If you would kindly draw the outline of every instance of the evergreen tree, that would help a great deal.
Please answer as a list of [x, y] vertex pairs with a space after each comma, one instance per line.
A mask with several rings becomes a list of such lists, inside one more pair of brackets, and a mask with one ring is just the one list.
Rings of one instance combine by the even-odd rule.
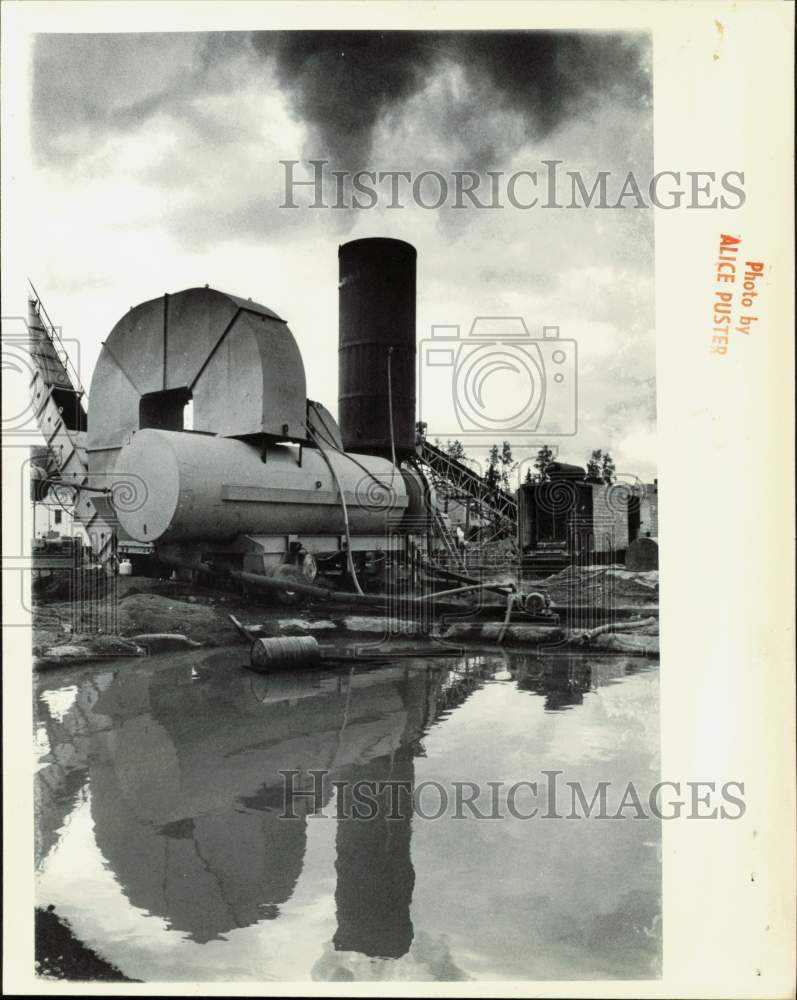
[[538, 452], [534, 462], [534, 467], [537, 471], [537, 481], [542, 482], [549, 481], [548, 468], [552, 463], [554, 458], [553, 452], [547, 445], [543, 445]]
[[586, 478], [591, 481], [597, 482], [601, 482], [603, 478], [602, 464], [604, 457], [602, 449], [594, 449], [586, 464]]
[[587, 480], [598, 483], [602, 483], [606, 485], [611, 485], [615, 480], [615, 463], [609, 451], [604, 451], [601, 449], [592, 450], [591, 456], [587, 462]]
[[513, 461], [512, 451], [510, 442], [504, 440], [502, 444], [500, 456], [501, 468], [501, 473], [500, 477], [503, 488], [510, 493], [512, 489], [512, 484], [511, 479], [512, 475], [517, 468], [517, 463]]
[[607, 450], [603, 455], [601, 467], [601, 475], [603, 482], [607, 485], [611, 485], [615, 479], [615, 464], [611, 455]]
[[499, 484], [501, 477], [499, 470], [501, 458], [501, 453], [496, 443], [489, 449], [488, 456], [488, 465], [484, 475], [484, 480], [488, 487], [494, 489]]

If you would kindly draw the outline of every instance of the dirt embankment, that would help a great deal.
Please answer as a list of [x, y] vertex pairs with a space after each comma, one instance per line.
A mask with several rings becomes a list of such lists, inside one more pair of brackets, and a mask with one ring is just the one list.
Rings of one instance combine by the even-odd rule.
[[[37, 667], [55, 666], [63, 663], [130, 655], [138, 655], [192, 645], [213, 646], [231, 644], [242, 641], [227, 616], [232, 612], [251, 613], [252, 606], [236, 595], [214, 590], [198, 590], [186, 584], [140, 578], [118, 578], [104, 597], [87, 602], [75, 601], [40, 601], [34, 605], [34, 631], [33, 654]], [[274, 609], [262, 608], [259, 614], [266, 616]]]
[[562, 606], [571, 605], [600, 606], [609, 608], [632, 606], [657, 610], [659, 597], [659, 570], [641, 572], [628, 570], [615, 566], [577, 567], [570, 566], [544, 580], [542, 586], [546, 590], [554, 604]]
[[[40, 601], [34, 607], [34, 661], [38, 669], [201, 646], [227, 646], [244, 642], [229, 619], [230, 613], [262, 635], [314, 634], [334, 641], [339, 635], [384, 632], [385, 616], [380, 610], [364, 615], [360, 610], [314, 606], [291, 608], [218, 589], [200, 588], [183, 583], [137, 577], [116, 579], [105, 597], [86, 602]], [[594, 630], [595, 621], [564, 615], [558, 628], [525, 622], [522, 615], [515, 616], [507, 630], [500, 624], [471, 621], [452, 626], [441, 622], [439, 633], [451, 639], [537, 646], [553, 643], [590, 651], [655, 653], [658, 648], [658, 572], [633, 573], [609, 566], [584, 569], [567, 569], [544, 582], [554, 608], [615, 608], [623, 610], [614, 628], [610, 611], [599, 620], [610, 624]], [[404, 632], [411, 631], [413, 622], [406, 622]]]
[[107, 982], [140, 982], [140, 980], [131, 979], [78, 939], [67, 922], [59, 917], [52, 905], [45, 908], [35, 908], [35, 966], [37, 974], [43, 978], [72, 981]]

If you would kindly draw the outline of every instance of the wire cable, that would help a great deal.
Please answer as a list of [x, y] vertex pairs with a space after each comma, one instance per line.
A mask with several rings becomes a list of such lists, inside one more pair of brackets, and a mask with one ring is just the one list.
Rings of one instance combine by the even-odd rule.
[[351, 546], [351, 536], [347, 505], [343, 488], [338, 475], [328, 455], [317, 439], [314, 440], [332, 476], [337, 488], [340, 498], [343, 515], [346, 540], [346, 555], [349, 572], [357, 594], [361, 596], [365, 596], [364, 592], [361, 587], [356, 573]]
[[397, 467], [394, 432], [393, 408], [392, 395], [392, 354], [394, 349], [392, 345], [388, 348], [387, 365], [387, 370], [388, 408], [390, 437], [392, 461], [394, 469], [394, 474]]
[[[338, 447], [333, 443], [327, 442], [327, 446], [353, 463], [363, 472], [378, 486], [385, 490], [389, 494], [392, 488], [381, 480], [370, 470], [352, 455]], [[308, 421], [305, 426], [313, 443], [317, 446], [319, 446], [316, 430], [312, 424]]]

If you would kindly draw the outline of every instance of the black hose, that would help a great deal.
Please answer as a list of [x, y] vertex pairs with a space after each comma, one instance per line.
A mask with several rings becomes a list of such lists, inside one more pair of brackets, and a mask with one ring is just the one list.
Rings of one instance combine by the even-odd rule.
[[[336, 601], [374, 606], [384, 606], [389, 604], [389, 598], [383, 595], [370, 595], [328, 590], [314, 585], [285, 580], [281, 578], [264, 576], [243, 571], [232, 570], [228, 572], [230, 577], [251, 585], [273, 590], [304, 594], [321, 598], [330, 601]], [[450, 597], [480, 589], [485, 589], [484, 585], [477, 582], [469, 586], [465, 586], [419, 596], [402, 598], [402, 603], [417, 604], [432, 602], [438, 597]], [[461, 610], [461, 606], [456, 606], [456, 610]]]

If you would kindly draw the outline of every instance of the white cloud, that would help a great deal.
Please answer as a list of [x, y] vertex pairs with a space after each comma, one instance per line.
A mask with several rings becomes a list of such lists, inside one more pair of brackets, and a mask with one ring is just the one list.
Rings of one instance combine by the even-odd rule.
[[[347, 239], [380, 234], [405, 239], [418, 248], [418, 338], [427, 337], [432, 324], [453, 323], [467, 329], [476, 315], [522, 315], [536, 337], [544, 325], [559, 325], [562, 337], [577, 338], [581, 360], [581, 430], [563, 446], [563, 456], [582, 461], [593, 447], [609, 447], [629, 472], [654, 470], [655, 445], [652, 214], [635, 210], [426, 210], [416, 207], [355, 212], [279, 208], [283, 194], [283, 159], [304, 159], [312, 149], [313, 131], [298, 118], [288, 95], [278, 89], [272, 63], [243, 44], [204, 36], [158, 36], [145, 42], [123, 39], [101, 45], [49, 39], [36, 58], [43, 89], [68, 116], [58, 129], [40, 92], [34, 103], [34, 127], [41, 161], [29, 219], [37, 236], [30, 274], [67, 337], [79, 337], [87, 376], [111, 327], [133, 304], [163, 293], [205, 283], [262, 301], [287, 318], [303, 352], [310, 395], [337, 409], [337, 245]], [[565, 169], [646, 172], [652, 155], [649, 109], [609, 103], [566, 121], [543, 140], [533, 138], [517, 106], [498, 99], [486, 79], [467, 79], [464, 68], [448, 61], [429, 74], [425, 87], [383, 116], [374, 127], [373, 170], [539, 169], [542, 158], [562, 159]], [[209, 57], [214, 44], [223, 58]]]

